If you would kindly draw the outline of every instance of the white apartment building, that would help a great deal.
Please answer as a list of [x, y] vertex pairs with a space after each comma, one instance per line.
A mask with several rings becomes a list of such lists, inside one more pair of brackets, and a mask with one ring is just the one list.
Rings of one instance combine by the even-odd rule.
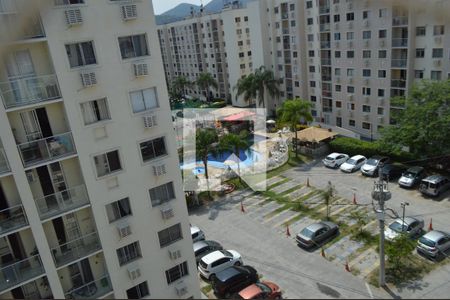
[[188, 215], [183, 192], [162, 61], [157, 39], [153, 10], [151, 1], [74, 0], [0, 0], [0, 235], [0, 299], [59, 298], [201, 298], [190, 234]]

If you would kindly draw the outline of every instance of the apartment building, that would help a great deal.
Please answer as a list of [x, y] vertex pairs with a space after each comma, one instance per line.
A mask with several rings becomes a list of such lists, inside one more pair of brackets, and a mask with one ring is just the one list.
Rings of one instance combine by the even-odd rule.
[[179, 167], [161, 56], [157, 38], [151, 1], [69, 0], [0, 0], [0, 93], [1, 97], [0, 116], [0, 299], [61, 298], [200, 298], [200, 293]]

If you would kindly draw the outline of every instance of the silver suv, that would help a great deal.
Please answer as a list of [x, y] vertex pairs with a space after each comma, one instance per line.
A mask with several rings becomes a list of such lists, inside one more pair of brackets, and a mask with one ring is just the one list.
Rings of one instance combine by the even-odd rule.
[[421, 181], [421, 183], [419, 187], [420, 192], [423, 194], [431, 196], [438, 196], [443, 192], [444, 192], [449, 189], [450, 189], [450, 179], [444, 176], [438, 175], [434, 175], [427, 177]]

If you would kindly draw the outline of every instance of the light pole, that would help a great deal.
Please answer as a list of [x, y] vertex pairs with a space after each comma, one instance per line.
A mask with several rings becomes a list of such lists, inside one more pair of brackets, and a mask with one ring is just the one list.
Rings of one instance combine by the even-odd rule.
[[405, 225], [404, 221], [405, 217], [405, 210], [406, 206], [409, 206], [409, 203], [405, 201], [406, 202], [402, 202], [401, 204], [402, 210], [403, 208], [402, 217], [402, 232], [405, 230], [403, 229]]

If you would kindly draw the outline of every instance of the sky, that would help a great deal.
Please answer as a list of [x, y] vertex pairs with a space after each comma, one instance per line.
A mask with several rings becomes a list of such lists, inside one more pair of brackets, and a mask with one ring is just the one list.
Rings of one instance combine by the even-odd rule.
[[[199, 5], [201, 4], [201, 0], [152, 0], [155, 14], [160, 14], [176, 6], [181, 3], [187, 3]], [[211, 0], [203, 0], [203, 4], [205, 5]]]

